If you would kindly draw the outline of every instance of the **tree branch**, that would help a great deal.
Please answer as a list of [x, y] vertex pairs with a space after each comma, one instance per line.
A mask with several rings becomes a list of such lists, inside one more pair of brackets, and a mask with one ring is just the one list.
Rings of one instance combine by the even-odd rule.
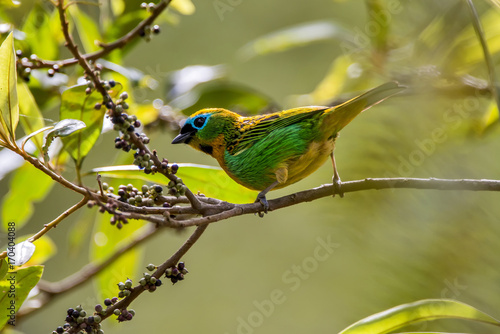
[[[80, 56], [87, 61], [94, 61], [107, 55], [116, 49], [122, 48], [135, 38], [140, 37], [142, 31], [144, 31], [147, 26], [152, 24], [158, 17], [168, 6], [172, 0], [163, 0], [156, 4], [151, 13], [151, 15], [139, 23], [136, 27], [120, 38], [110, 43], [100, 43], [101, 49], [92, 53], [84, 54]], [[50, 68], [57, 64], [61, 68], [79, 63], [79, 59], [76, 57], [63, 60], [58, 60], [54, 61], [37, 59], [37, 62], [23, 62], [22, 65], [33, 69], [44, 68]]]
[[120, 247], [116, 248], [113, 254], [103, 261], [98, 263], [94, 262], [90, 263], [71, 275], [57, 282], [49, 282], [42, 280], [38, 283], [38, 287], [44, 296], [37, 297], [38, 302], [35, 307], [23, 307], [19, 313], [17, 313], [17, 318], [20, 318], [41, 309], [45, 305], [50, 302], [56, 297], [69, 290], [71, 290], [87, 282], [93, 277], [105, 269], [122, 255], [133, 248], [150, 239], [153, 235], [157, 235], [159, 231], [154, 225], [149, 224], [144, 227], [136, 231], [133, 236], [127, 239], [127, 243]]
[[[368, 179], [343, 182], [341, 188], [344, 193], [368, 190], [397, 189], [413, 189], [446, 190], [481, 191], [500, 191], [500, 180], [474, 179], [443, 179], [431, 178], [427, 179], [415, 178], [366, 178]], [[263, 210], [261, 203], [241, 204], [233, 204], [221, 201], [217, 205], [212, 205], [210, 209], [211, 214], [203, 217], [192, 218], [185, 220], [173, 220], [165, 221], [164, 224], [174, 227], [179, 227], [196, 226], [215, 222], [237, 216], [245, 214], [257, 213]], [[333, 195], [333, 185], [328, 184], [315, 188], [299, 192], [271, 200], [268, 200], [270, 209], [272, 211], [305, 202], [309, 202], [321, 198]]]

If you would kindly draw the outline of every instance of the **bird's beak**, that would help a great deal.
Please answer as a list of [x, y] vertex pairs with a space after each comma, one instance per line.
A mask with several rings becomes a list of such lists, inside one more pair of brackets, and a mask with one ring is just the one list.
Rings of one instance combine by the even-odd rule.
[[192, 137], [194, 135], [195, 131], [189, 131], [191, 132], [181, 133], [174, 138], [172, 142], [172, 144], [184, 143], [188, 143], [188, 142]]

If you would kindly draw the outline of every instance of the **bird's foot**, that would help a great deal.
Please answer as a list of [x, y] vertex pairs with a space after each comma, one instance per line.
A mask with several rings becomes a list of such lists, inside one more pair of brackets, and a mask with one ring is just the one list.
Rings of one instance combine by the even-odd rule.
[[334, 198], [337, 193], [342, 199], [344, 197], [344, 193], [341, 188], [342, 184], [340, 177], [339, 178], [337, 174], [336, 176], [333, 177], [333, 196]]
[[255, 202], [260, 202], [264, 208], [263, 212], [259, 211], [258, 214], [260, 218], [264, 217], [264, 215], [268, 213], [269, 208], [269, 204], [265, 196], [266, 195], [263, 195], [259, 194]]

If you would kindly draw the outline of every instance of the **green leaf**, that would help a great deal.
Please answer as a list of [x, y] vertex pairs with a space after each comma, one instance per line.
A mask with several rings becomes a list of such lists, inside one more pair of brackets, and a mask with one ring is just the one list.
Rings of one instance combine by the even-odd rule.
[[2, 203], [2, 229], [7, 232], [8, 226], [8, 222], [15, 222], [18, 230], [22, 228], [32, 215], [34, 210], [34, 203], [42, 200], [47, 196], [55, 182], [48, 176], [34, 167], [30, 164], [26, 162], [24, 165], [16, 170], [10, 182], [9, 191], [4, 197]]
[[80, 167], [83, 160], [93, 147], [101, 133], [105, 109], [104, 107], [99, 110], [94, 109], [95, 104], [102, 102], [102, 97], [96, 90], [89, 94], [84, 93], [88, 85], [77, 85], [69, 88], [63, 92], [60, 113], [60, 120], [69, 119], [80, 120], [86, 124], [86, 128], [73, 135], [62, 138], [65, 149], [75, 161], [77, 167]]
[[209, 81], [198, 85], [188, 92], [171, 101], [169, 105], [174, 108], [181, 109], [184, 114], [189, 115], [200, 109], [215, 106], [232, 110], [242, 114], [258, 114], [266, 112], [277, 107], [269, 97], [257, 91], [246, 86], [220, 80]]
[[353, 38], [352, 34], [346, 29], [335, 23], [327, 21], [314, 21], [293, 26], [262, 36], [242, 47], [239, 51], [240, 56], [247, 60], [256, 56], [265, 55], [272, 53], [282, 52], [290, 49], [307, 45], [316, 42], [333, 39], [339, 39], [348, 42], [352, 42]]
[[19, 107], [16, 87], [17, 83], [16, 63], [14, 50], [13, 37], [12, 31], [0, 46], [0, 139], [7, 143], [15, 141], [15, 132], [19, 118]]
[[[44, 119], [34, 98], [28, 86], [25, 82], [18, 82], [17, 89], [19, 101], [20, 116], [20, 122], [26, 134], [28, 135], [44, 127], [45, 125]], [[41, 133], [36, 135], [31, 138], [32, 141], [40, 152], [42, 152], [43, 138], [43, 134]]]
[[[28, 44], [29, 51], [42, 59], [53, 60], [57, 59], [59, 53], [59, 49], [57, 39], [53, 38], [53, 33], [51, 27], [51, 18], [47, 12], [39, 3], [35, 3], [27, 18], [26, 19], [22, 29], [26, 36], [25, 42]], [[59, 27], [59, 31], [61, 31], [60, 26]]]
[[[110, 224], [110, 214], [99, 214], [96, 216], [95, 227], [92, 240], [90, 247], [90, 260], [100, 262], [106, 259], [125, 243], [130, 242], [130, 237], [139, 229], [144, 225], [136, 221], [132, 224], [128, 224], [119, 230], [116, 226]], [[98, 274], [95, 281], [97, 284], [96, 291], [100, 300], [118, 293], [117, 283], [126, 279], [136, 277], [138, 269], [143, 257], [141, 249], [136, 247], [121, 255], [118, 259], [111, 264], [107, 265], [105, 270]]]
[[[194, 164], [180, 163], [178, 171], [176, 175], [181, 178], [191, 191], [195, 193], [200, 192], [207, 196], [234, 203], [244, 203], [253, 202], [256, 197], [256, 192], [248, 189], [240, 185], [230, 178], [221, 168], [217, 167]], [[98, 173], [105, 177], [141, 180], [162, 185], [167, 185], [169, 180], [160, 174], [146, 174], [136, 166], [131, 165], [125, 166], [116, 166], [97, 168], [90, 171], [93, 173]]]
[[[13, 272], [9, 272], [4, 279], [0, 281], [0, 308], [4, 316], [0, 317], [0, 330], [11, 318], [8, 316], [15, 314], [19, 309], [27, 297], [30, 291], [34, 288], [41, 278], [43, 271], [43, 266], [34, 266], [20, 269]], [[13, 289], [10, 288], [14, 285]]]
[[69, 6], [69, 12], [70, 12], [74, 22], [76, 30], [78, 31], [78, 35], [82, 43], [86, 53], [90, 53], [99, 50], [100, 48], [96, 43], [96, 41], [103, 41], [97, 25], [95, 21], [89, 17], [86, 13], [82, 11], [76, 6]]
[[0, 259], [0, 281], [3, 280], [8, 271], [8, 264], [6, 259], [2, 259], [1, 261]]
[[372, 36], [372, 43], [375, 49], [376, 50], [381, 53], [385, 53], [387, 50], [387, 40], [390, 27], [391, 20], [390, 15], [388, 11], [384, 5], [386, 1], [376, 0], [366, 0], [368, 11], [370, 17], [370, 21], [378, 23], [377, 28], [378, 26], [377, 32]]
[[366, 334], [364, 333], [379, 334], [388, 333], [398, 329], [415, 323], [439, 319], [452, 319], [450, 318], [465, 319], [492, 324], [500, 327], [500, 322], [487, 314], [475, 308], [464, 303], [452, 300], [442, 299], [428, 299], [406, 304], [400, 305], [382, 312], [372, 315], [355, 323], [342, 331], [338, 334]]

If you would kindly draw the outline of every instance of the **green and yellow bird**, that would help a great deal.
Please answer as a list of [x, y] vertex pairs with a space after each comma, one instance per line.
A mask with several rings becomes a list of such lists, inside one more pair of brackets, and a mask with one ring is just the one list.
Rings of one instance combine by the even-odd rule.
[[364, 110], [405, 89], [395, 82], [388, 82], [342, 104], [332, 107], [316, 106], [302, 107], [264, 115], [245, 117], [225, 109], [217, 108], [202, 109], [189, 117], [172, 143], [185, 143], [215, 158], [226, 173], [238, 183], [250, 189], [260, 191], [255, 202], [260, 201], [264, 207], [264, 213], [268, 210], [269, 206], [265, 196], [268, 191], [284, 187], [303, 179], [321, 166], [330, 155], [334, 170], [333, 182], [337, 193], [342, 194], [340, 190], [340, 179], [337, 172], [333, 154], [335, 141], [339, 131]]

